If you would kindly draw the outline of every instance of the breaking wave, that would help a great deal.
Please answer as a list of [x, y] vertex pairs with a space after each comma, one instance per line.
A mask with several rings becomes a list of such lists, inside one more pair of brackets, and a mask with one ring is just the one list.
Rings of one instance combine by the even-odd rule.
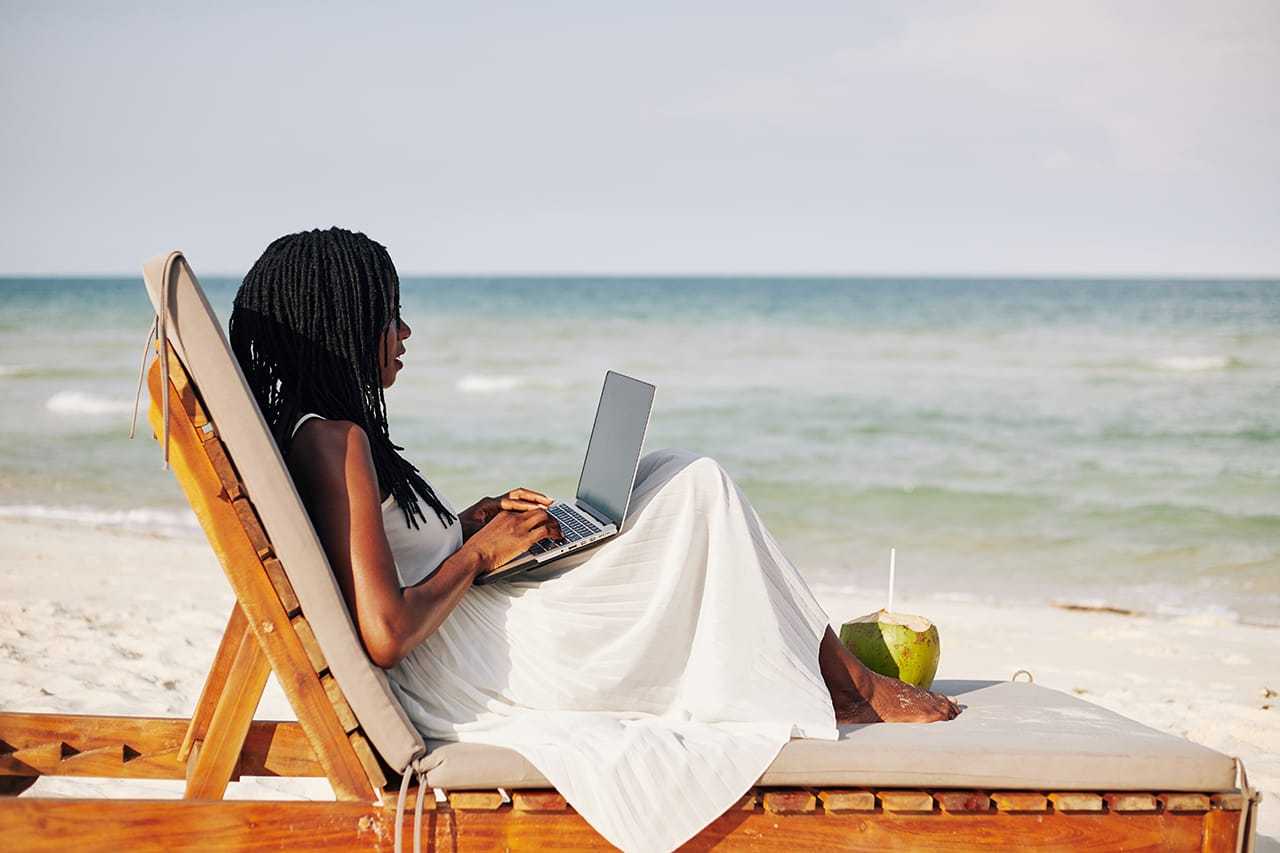
[[121, 510], [106, 510], [89, 507], [73, 507], [29, 504], [25, 505], [0, 505], [0, 517], [59, 522], [98, 527], [115, 527], [157, 533], [188, 535], [199, 530], [198, 521], [192, 512], [147, 508], [140, 508]]
[[62, 391], [54, 394], [46, 402], [46, 409], [57, 414], [80, 415], [100, 415], [132, 412], [133, 406], [130, 401], [105, 398], [79, 391]]
[[455, 388], [463, 393], [482, 394], [495, 393], [513, 390], [524, 385], [526, 381], [520, 377], [501, 375], [486, 375], [470, 374], [462, 377], [456, 381]]
[[1184, 372], [1193, 372], [1221, 370], [1243, 366], [1239, 360], [1227, 355], [1201, 355], [1193, 356], [1178, 355], [1154, 359], [1149, 362], [1150, 366], [1157, 369]]

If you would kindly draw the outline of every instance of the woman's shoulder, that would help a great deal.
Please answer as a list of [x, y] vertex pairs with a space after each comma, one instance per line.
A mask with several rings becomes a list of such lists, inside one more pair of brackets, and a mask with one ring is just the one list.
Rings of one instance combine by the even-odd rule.
[[376, 481], [370, 444], [367, 435], [361, 426], [351, 421], [312, 417], [299, 425], [291, 443], [288, 461], [289, 467], [296, 479], [300, 475], [311, 481], [322, 481], [344, 480], [354, 473], [368, 473]]
[[361, 426], [351, 421], [325, 418], [318, 415], [304, 415], [294, 428], [292, 445], [297, 446], [301, 444], [313, 448], [328, 448], [343, 445], [352, 440], [361, 441], [367, 445], [368, 441], [367, 435]]

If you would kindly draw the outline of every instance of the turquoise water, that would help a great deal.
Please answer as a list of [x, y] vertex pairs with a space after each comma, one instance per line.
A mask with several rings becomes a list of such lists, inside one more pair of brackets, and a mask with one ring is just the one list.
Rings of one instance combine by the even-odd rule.
[[[888, 547], [896, 546], [901, 594], [1030, 601], [1101, 602], [1148, 611], [1209, 610], [1280, 625], [1280, 282], [1036, 281], [1015, 280], [407, 278], [403, 312], [415, 330], [400, 380], [389, 394], [394, 436], [437, 486], [459, 504], [518, 484], [571, 495], [604, 370], [610, 367], [658, 383], [649, 447], [682, 446], [716, 456], [735, 476], [794, 561], [815, 581], [867, 590], [883, 587]], [[147, 432], [132, 443], [124, 435], [150, 309], [137, 279], [0, 279], [0, 515], [68, 517], [89, 523], [151, 526], [195, 536], [188, 513]], [[213, 306], [226, 319], [236, 282], [205, 280]]]

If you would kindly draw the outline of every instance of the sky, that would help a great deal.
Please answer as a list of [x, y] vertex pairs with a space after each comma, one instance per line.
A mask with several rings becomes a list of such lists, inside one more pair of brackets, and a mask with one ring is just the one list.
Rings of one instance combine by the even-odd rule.
[[402, 273], [1280, 276], [1280, 2], [1092, 2], [588, 3], [93, 3], [0, 1], [0, 274], [134, 274], [149, 256], [181, 247], [199, 273], [241, 275], [273, 238], [306, 228], [338, 225], [363, 231], [387, 246]]

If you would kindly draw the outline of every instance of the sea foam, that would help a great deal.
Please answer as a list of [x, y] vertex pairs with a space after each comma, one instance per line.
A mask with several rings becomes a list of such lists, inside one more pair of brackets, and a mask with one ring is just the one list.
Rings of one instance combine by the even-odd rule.
[[97, 415], [132, 412], [132, 403], [128, 401], [105, 398], [79, 391], [60, 391], [49, 397], [46, 403], [46, 409], [57, 414], [80, 415]]
[[1150, 363], [1153, 367], [1165, 370], [1189, 372], [1221, 370], [1239, 366], [1239, 362], [1230, 356], [1222, 355], [1209, 355], [1183, 356], [1179, 355], [1154, 359]]
[[0, 517], [60, 522], [97, 527], [116, 527], [142, 531], [184, 535], [188, 535], [199, 530], [199, 524], [193, 513], [188, 510], [178, 511], [153, 508], [139, 508], [119, 510], [107, 510], [81, 506], [54, 506], [35, 504], [18, 505], [0, 505]]
[[486, 394], [513, 390], [525, 384], [525, 380], [519, 377], [504, 375], [486, 375], [470, 374], [462, 377], [455, 382], [455, 388], [464, 393]]

